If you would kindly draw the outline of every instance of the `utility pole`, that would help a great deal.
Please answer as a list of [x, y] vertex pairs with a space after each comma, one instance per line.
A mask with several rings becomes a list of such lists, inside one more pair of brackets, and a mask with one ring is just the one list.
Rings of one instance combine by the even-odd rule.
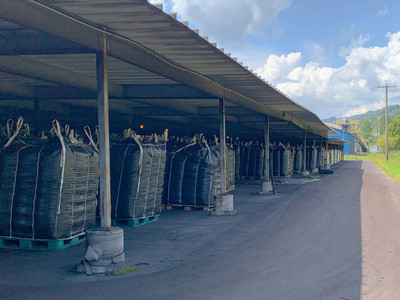
[[380, 116], [381, 118], [380, 113], [379, 111], [378, 116], [378, 138], [379, 140], [381, 136], [380, 121]]
[[388, 88], [393, 88], [397, 86], [388, 86], [388, 84], [385, 84], [385, 86], [378, 86], [378, 88], [385, 88], [385, 92], [386, 98], [385, 96], [386, 102], [386, 115], [385, 120], [386, 140], [386, 161], [390, 160], [389, 159], [388, 148]]

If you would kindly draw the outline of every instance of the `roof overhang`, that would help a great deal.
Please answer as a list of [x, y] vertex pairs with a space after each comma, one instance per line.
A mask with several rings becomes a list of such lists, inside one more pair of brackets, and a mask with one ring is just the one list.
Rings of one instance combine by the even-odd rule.
[[[219, 106], [217, 99], [226, 98], [232, 116], [226, 120], [234, 127], [248, 127], [261, 130], [266, 115], [272, 116], [272, 122], [287, 121], [287, 137], [301, 137], [304, 130], [325, 139], [331, 130], [314, 114], [271, 86], [235, 60], [179, 21], [144, 0], [121, 1], [87, 0], [68, 1], [0, 0], [0, 44], [0, 54], [8, 57], [0, 58], [1, 98], [8, 100], [57, 99], [61, 102], [84, 106], [95, 98], [95, 53], [101, 50], [101, 39], [107, 36], [107, 52], [112, 57], [109, 62], [110, 96], [123, 113], [142, 112], [149, 116], [154, 112], [154, 117], [175, 121], [187, 115], [216, 119], [215, 109]], [[150, 108], [154, 106], [164, 109], [157, 112]], [[280, 135], [285, 134], [280, 123]], [[244, 117], [244, 112], [248, 112], [248, 121]], [[161, 116], [166, 107], [170, 110]]]

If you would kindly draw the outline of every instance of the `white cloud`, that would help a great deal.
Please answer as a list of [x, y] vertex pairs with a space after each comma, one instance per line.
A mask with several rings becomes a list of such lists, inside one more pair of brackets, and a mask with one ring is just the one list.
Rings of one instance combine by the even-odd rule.
[[[345, 58], [346, 62], [343, 66], [336, 68], [325, 67], [313, 61], [302, 64], [301, 59], [301, 53], [297, 52], [282, 56], [270, 55], [264, 66], [256, 71], [263, 77], [295, 100], [316, 113], [323, 118], [333, 115], [340, 116], [347, 114], [375, 108], [376, 103], [380, 103], [384, 97], [384, 91], [376, 87], [386, 83], [394, 84], [400, 80], [400, 32], [387, 35], [389, 42], [385, 47], [374, 47], [366, 48], [360, 45], [367, 37], [359, 37], [360, 42], [349, 48], [349, 52]], [[400, 88], [390, 90], [390, 103], [400, 103]]]
[[386, 4], [383, 9], [378, 11], [377, 16], [382, 16], [382, 17], [386, 15], [388, 12], [388, 7]]
[[371, 39], [371, 35], [367, 34], [368, 35], [361, 35], [357, 38], [359, 39], [352, 39], [350, 45], [347, 47], [341, 47], [338, 54], [340, 57], [344, 57], [350, 53], [352, 49], [363, 46], [363, 45]]
[[347, 111], [343, 116], [346, 117], [351, 117], [351, 116], [365, 113], [369, 111], [372, 111], [380, 109], [384, 107], [385, 107], [385, 101], [381, 100], [383, 101], [381, 101], [366, 105], [363, 105], [357, 108]]
[[288, 77], [289, 73], [296, 67], [301, 65], [302, 56], [300, 52], [291, 53], [286, 56], [284, 55], [278, 56], [274, 55], [270, 55], [267, 60], [266, 64], [261, 68], [256, 70], [257, 74], [264, 78], [268, 81], [273, 82], [278, 82], [283, 80]]
[[172, 4], [172, 9], [180, 15], [182, 19], [189, 20], [200, 26], [200, 33], [203, 35], [208, 35], [213, 39], [226, 46], [230, 44], [242, 42], [246, 34], [256, 35], [261, 34], [263, 26], [267, 25], [276, 20], [279, 13], [288, 8], [291, 4], [291, 0], [270, 0], [266, 1], [250, 0], [235, 1], [227, 0], [169, 0]]

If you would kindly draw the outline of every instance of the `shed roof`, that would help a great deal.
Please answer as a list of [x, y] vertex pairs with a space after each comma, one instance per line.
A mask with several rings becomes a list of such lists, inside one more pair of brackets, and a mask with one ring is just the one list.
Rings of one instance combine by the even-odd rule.
[[[168, 107], [174, 111], [201, 117], [217, 115], [218, 98], [229, 100], [228, 119], [234, 129], [244, 126], [260, 129], [265, 115], [270, 115], [277, 125], [275, 130], [292, 138], [301, 135], [302, 129], [325, 138], [331, 130], [313, 113], [270, 85], [236, 60], [183, 23], [144, 0], [45, 0], [41, 1], [27, 0], [0, 1], [0, 54], [7, 55], [7, 59], [0, 57], [0, 71], [2, 99], [31, 99], [38, 96], [44, 99], [58, 98], [76, 105], [87, 105], [88, 101], [76, 101], [95, 98], [95, 52], [101, 50], [100, 39], [105, 34], [108, 38], [109, 67], [110, 97], [120, 100], [122, 112], [130, 111], [123, 107], [127, 105], [135, 112], [149, 112], [148, 106]], [[152, 111], [156, 117], [176, 121], [182, 119], [182, 115]], [[83, 93], [76, 88], [88, 91]]]

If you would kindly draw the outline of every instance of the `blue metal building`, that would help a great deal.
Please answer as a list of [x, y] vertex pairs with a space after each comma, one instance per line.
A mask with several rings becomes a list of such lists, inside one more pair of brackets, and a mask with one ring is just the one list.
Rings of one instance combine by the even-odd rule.
[[340, 129], [340, 126], [339, 126], [335, 124], [325, 123], [327, 125], [337, 132], [339, 134], [337, 135], [328, 135], [328, 139], [333, 139], [337, 140], [339, 139], [343, 141], [344, 141], [344, 155], [354, 154], [356, 151], [356, 139], [354, 135], [347, 131]]

